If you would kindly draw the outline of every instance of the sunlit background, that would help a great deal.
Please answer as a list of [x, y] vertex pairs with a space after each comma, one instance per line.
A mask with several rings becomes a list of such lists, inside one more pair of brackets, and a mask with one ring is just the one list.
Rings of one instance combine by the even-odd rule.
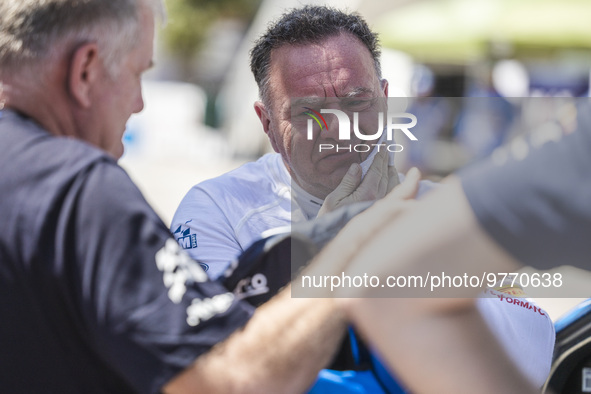
[[[584, 0], [349, 0], [336, 1], [268, 0], [166, 0], [169, 21], [160, 32], [157, 42], [156, 67], [146, 76], [144, 94], [146, 109], [130, 120], [125, 138], [126, 152], [121, 162], [168, 225], [183, 196], [192, 185], [225, 172], [271, 150], [253, 109], [253, 103], [257, 98], [257, 89], [249, 68], [248, 54], [253, 42], [267, 26], [287, 9], [304, 4], [324, 4], [359, 12], [380, 36], [383, 49], [383, 73], [390, 83], [390, 95], [416, 97], [415, 106], [430, 105], [426, 110], [441, 113], [442, 121], [427, 135], [421, 136], [421, 151], [407, 151], [397, 156], [397, 166], [403, 172], [412, 165], [420, 167], [426, 176], [437, 179], [474, 160], [491, 154], [500, 146], [516, 138], [509, 123], [497, 129], [465, 122], [470, 111], [460, 101], [421, 100], [432, 97], [496, 97], [510, 113], [515, 104], [511, 98], [533, 96], [588, 97], [591, 65], [591, 2]], [[560, 109], [566, 119], [551, 132], [567, 134], [569, 122], [575, 114], [571, 103]], [[502, 111], [495, 116], [508, 119]]]

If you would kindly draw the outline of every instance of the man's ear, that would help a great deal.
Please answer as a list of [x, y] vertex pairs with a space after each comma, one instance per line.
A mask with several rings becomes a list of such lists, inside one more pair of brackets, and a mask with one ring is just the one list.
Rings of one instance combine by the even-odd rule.
[[100, 74], [102, 70], [102, 64], [98, 56], [98, 48], [96, 43], [86, 43], [76, 49], [71, 59], [68, 78], [70, 94], [79, 105], [85, 108], [90, 107], [92, 103], [91, 94], [91, 90], [95, 82], [100, 79]]
[[264, 132], [266, 133], [275, 152], [280, 153], [277, 144], [275, 140], [275, 134], [272, 132], [270, 123], [271, 123], [269, 115], [264, 103], [260, 101], [256, 101], [254, 104], [254, 108], [257, 115], [263, 127]]
[[389, 84], [387, 80], [385, 78], [381, 80], [381, 84], [382, 90], [384, 93], [385, 97], [388, 97], [388, 88]]

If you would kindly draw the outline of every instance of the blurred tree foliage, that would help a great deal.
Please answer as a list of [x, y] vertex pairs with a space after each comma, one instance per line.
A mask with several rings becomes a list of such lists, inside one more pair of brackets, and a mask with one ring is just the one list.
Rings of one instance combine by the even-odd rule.
[[229, 18], [242, 20], [247, 25], [251, 22], [257, 10], [261, 0], [166, 0], [168, 23], [163, 32], [163, 36], [165, 44], [171, 53], [186, 61], [192, 58], [196, 54], [212, 23], [221, 18]]

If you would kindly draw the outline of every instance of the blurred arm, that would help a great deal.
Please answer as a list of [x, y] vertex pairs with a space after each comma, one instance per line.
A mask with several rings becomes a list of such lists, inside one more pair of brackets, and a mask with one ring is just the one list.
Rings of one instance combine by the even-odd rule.
[[[405, 384], [414, 392], [443, 392], [520, 393], [535, 392], [504, 353], [479, 314], [473, 298], [400, 298], [359, 298], [346, 301], [345, 306], [356, 325], [385, 358]], [[467, 272], [511, 272], [518, 267], [517, 262], [493, 242], [479, 227], [457, 179], [451, 179], [449, 184], [411, 207], [395, 221], [388, 224], [351, 262], [348, 274], [353, 275], [363, 272], [379, 275], [445, 271], [451, 275]], [[455, 289], [452, 297], [474, 297], [481, 290], [477, 288]], [[375, 295], [370, 288], [357, 295], [368, 297]], [[375, 206], [385, 214], [388, 209], [387, 203]], [[383, 253], [393, 249], [395, 253]]]
[[259, 308], [245, 327], [203, 356], [164, 387], [164, 393], [301, 393], [311, 386], [316, 378], [319, 370], [327, 365], [331, 359], [344, 334], [345, 322], [343, 313], [336, 309], [333, 299], [292, 299], [289, 287], [276, 297]]

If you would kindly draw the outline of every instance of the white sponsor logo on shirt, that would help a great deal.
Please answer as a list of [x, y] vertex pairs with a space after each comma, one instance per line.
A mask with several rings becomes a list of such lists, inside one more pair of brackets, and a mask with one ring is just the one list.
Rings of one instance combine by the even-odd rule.
[[227, 311], [234, 299], [234, 295], [231, 293], [225, 293], [216, 295], [211, 298], [199, 299], [194, 299], [191, 304], [187, 309], [187, 323], [191, 326], [197, 326], [202, 321], [208, 320], [215, 315]]
[[251, 277], [247, 277], [239, 281], [234, 291], [237, 299], [242, 299], [257, 295], [268, 293], [269, 289], [267, 285], [267, 280], [266, 276], [261, 273], [257, 273]]
[[186, 285], [196, 282], [199, 283], [207, 281], [208, 277], [204, 270], [200, 267], [198, 263], [191, 259], [189, 255], [181, 249], [179, 245], [172, 239], [168, 239], [163, 247], [155, 255], [156, 264], [159, 270], [163, 272], [163, 281], [165, 286], [169, 289], [168, 296], [172, 302], [179, 303], [186, 291]]

